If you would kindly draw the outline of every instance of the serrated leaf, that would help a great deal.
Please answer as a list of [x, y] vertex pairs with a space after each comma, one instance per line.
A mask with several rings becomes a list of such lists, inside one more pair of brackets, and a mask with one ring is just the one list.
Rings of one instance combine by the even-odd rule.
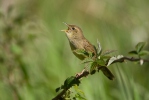
[[143, 50], [139, 52], [139, 56], [142, 56], [149, 55], [149, 51], [145, 50]]
[[72, 51], [76, 53], [79, 54], [84, 54], [86, 51], [83, 49], [79, 49]]
[[86, 53], [90, 55], [87, 57], [92, 58], [94, 56], [92, 52], [88, 52]]
[[76, 92], [81, 94], [84, 95], [84, 92], [83, 91], [79, 89], [77, 85], [74, 85], [74, 88]]
[[98, 59], [96, 62], [99, 64], [97, 65], [104, 66], [106, 65], [106, 62], [102, 59]]
[[81, 82], [77, 79], [75, 78], [77, 77], [72, 76], [70, 77], [68, 77], [64, 82], [64, 88], [69, 88], [76, 84], [77, 85], [81, 84], [79, 83]]
[[86, 98], [84, 98], [81, 94], [77, 93], [75, 96], [76, 99], [79, 100], [86, 100]]
[[54, 90], [57, 92], [60, 91], [60, 90], [65, 88], [64, 85], [62, 85]]
[[92, 74], [94, 74], [97, 66], [97, 62], [93, 62], [91, 65], [90, 72]]
[[137, 55], [138, 54], [137, 51], [133, 50], [134, 51], [130, 51], [129, 54], [132, 54]]
[[69, 84], [70, 86], [70, 84], [75, 78], [76, 77], [72, 76], [70, 77], [69, 77], [65, 80], [64, 85], [65, 86], [67, 87]]
[[86, 51], [84, 50], [86, 49], [79, 49], [72, 51], [78, 54], [78, 55], [82, 55], [83, 56], [88, 57], [92, 55], [93, 54]]
[[145, 45], [145, 42], [139, 42], [136, 46], [136, 50], [138, 53], [142, 50]]
[[93, 62], [93, 59], [92, 59], [88, 57], [86, 59], [85, 57], [85, 61], [84, 59], [81, 63], [86, 64], [84, 63], [89, 63]]
[[102, 59], [106, 60], [111, 58], [111, 56], [100, 56], [100, 59]]
[[59, 87], [54, 90], [57, 92], [62, 88]]

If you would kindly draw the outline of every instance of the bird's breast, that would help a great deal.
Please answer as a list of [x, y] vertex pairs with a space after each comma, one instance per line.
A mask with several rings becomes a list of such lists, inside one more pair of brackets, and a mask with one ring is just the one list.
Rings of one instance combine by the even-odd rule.
[[86, 57], [83, 55], [81, 55], [73, 51], [80, 49], [84, 49], [83, 46], [83, 44], [81, 44], [81, 41], [73, 40], [74, 41], [69, 41], [71, 49], [74, 55], [81, 60], [84, 60]]
[[72, 41], [71, 40], [71, 44], [76, 48], [74, 49], [84, 49], [83, 42], [82, 40], [76, 39]]

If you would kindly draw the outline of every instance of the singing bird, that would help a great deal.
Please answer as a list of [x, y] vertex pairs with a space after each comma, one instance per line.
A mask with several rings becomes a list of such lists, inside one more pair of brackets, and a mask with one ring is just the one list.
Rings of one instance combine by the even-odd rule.
[[[91, 52], [93, 56], [92, 59], [95, 60], [97, 59], [97, 55], [95, 47], [84, 37], [83, 32], [79, 27], [75, 25], [71, 25], [66, 23], [63, 23], [69, 28], [65, 30], [60, 30], [63, 31], [66, 33], [67, 38], [68, 38], [71, 49], [74, 55], [81, 60], [84, 60], [87, 56], [80, 54], [77, 53], [76, 50], [81, 50], [81, 49], [86, 51], [87, 52]], [[114, 78], [114, 76], [111, 72], [107, 67], [102, 67], [101, 70], [104, 74], [104, 75], [110, 79], [111, 80], [115, 79]]]

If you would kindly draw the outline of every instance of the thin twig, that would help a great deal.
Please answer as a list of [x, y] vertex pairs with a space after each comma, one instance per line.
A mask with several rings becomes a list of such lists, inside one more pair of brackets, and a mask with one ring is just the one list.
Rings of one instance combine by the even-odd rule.
[[125, 61], [126, 60], [136, 62], [134, 61], [138, 61], [142, 60], [144, 62], [149, 62], [149, 60], [145, 59], [138, 58], [130, 57], [123, 57], [121, 58], [116, 60], [111, 64], [119, 62], [121, 63]]

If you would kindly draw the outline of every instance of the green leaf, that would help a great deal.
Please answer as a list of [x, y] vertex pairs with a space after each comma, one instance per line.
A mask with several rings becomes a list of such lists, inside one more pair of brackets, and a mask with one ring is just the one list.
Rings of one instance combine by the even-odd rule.
[[76, 53], [79, 54], [84, 54], [86, 52], [85, 49], [77, 49], [73, 51]]
[[106, 60], [111, 58], [111, 56], [99, 56], [99, 60], [100, 59]]
[[91, 58], [95, 55], [91, 52], [88, 52], [84, 49], [79, 49], [72, 51], [78, 54], [78, 55], [82, 55], [82, 56]]
[[60, 87], [59, 87], [54, 90], [57, 92], [62, 88]]
[[89, 53], [84, 50], [86, 49], [79, 49], [72, 51], [78, 54], [78, 55], [89, 56]]
[[[73, 99], [70, 99], [70, 100], [86, 100], [84, 92], [82, 90], [80, 90], [77, 85], [75, 85], [73, 87], [75, 91], [73, 93], [75, 93]], [[72, 92], [71, 93], [72, 93]]]
[[60, 91], [60, 90], [65, 88], [64, 85], [62, 85], [54, 90], [57, 92]]
[[106, 64], [106, 62], [102, 59], [98, 59], [97, 61], [98, 65], [103, 66], [107, 65]]
[[132, 54], [137, 55], [138, 54], [137, 51], [133, 50], [134, 51], [130, 51], [129, 54]]
[[75, 99], [78, 100], [85, 100], [87, 99], [80, 94], [78, 92], [75, 96]]
[[136, 45], [136, 50], [138, 54], [141, 50], [142, 50], [146, 43], [144, 42], [140, 42]]
[[79, 89], [77, 85], [74, 85], [74, 88], [76, 92], [80, 94], [85, 95], [83, 91]]
[[69, 77], [65, 80], [64, 85], [66, 87], [67, 87], [71, 84], [69, 83], [72, 83], [75, 78], [76, 77], [72, 76], [70, 77]]
[[64, 82], [64, 88], [69, 88], [76, 84], [77, 85], [81, 84], [79, 83], [81, 82], [77, 79], [75, 78], [77, 77], [72, 76], [70, 77], [68, 77]]
[[89, 58], [92, 58], [94, 56], [92, 52], [86, 52], [86, 54], [89, 54]]
[[139, 52], [139, 56], [142, 56], [149, 55], [149, 51], [145, 50], [143, 50]]
[[81, 63], [85, 64], [88, 63], [92, 63], [93, 61], [93, 59], [92, 59], [88, 57], [84, 59]]
[[93, 62], [91, 65], [90, 72], [91, 75], [95, 73], [97, 65], [97, 62]]

